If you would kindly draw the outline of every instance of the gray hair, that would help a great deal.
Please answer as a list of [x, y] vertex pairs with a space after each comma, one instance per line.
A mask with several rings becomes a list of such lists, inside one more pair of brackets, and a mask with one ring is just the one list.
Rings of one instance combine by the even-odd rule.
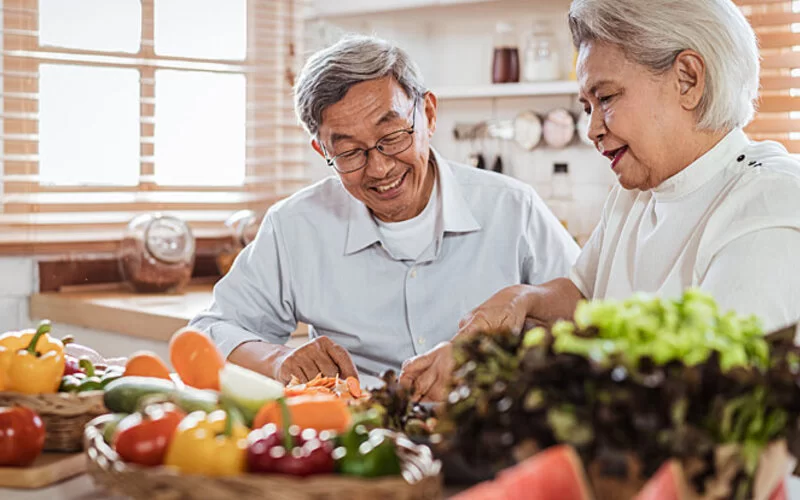
[[309, 135], [315, 136], [320, 126], [324, 110], [342, 99], [350, 88], [358, 83], [381, 78], [392, 75], [410, 98], [414, 98], [423, 95], [426, 91], [421, 73], [418, 67], [404, 50], [389, 42], [375, 37], [359, 35], [348, 35], [333, 45], [317, 52], [309, 58], [299, 75], [295, 87], [295, 113]]
[[688, 49], [694, 50], [703, 57], [706, 67], [706, 85], [697, 112], [698, 128], [706, 130], [726, 130], [746, 125], [753, 118], [759, 83], [759, 51], [754, 31], [732, 0], [573, 0], [569, 14], [569, 23], [574, 45], [578, 49], [584, 42], [599, 41], [618, 45], [630, 60], [649, 68], [657, 74], [667, 71], [681, 52]]

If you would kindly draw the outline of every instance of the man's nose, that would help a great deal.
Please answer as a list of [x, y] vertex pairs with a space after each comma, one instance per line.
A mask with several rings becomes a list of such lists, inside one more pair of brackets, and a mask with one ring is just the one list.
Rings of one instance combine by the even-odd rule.
[[391, 157], [385, 155], [376, 149], [373, 149], [368, 152], [367, 164], [365, 170], [368, 176], [379, 179], [384, 178], [394, 165], [395, 160]]

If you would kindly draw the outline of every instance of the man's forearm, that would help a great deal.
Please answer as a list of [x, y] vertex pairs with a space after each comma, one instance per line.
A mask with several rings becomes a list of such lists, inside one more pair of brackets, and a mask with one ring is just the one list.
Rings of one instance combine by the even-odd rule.
[[273, 344], [262, 341], [249, 341], [241, 344], [232, 351], [228, 357], [228, 361], [232, 363], [257, 372], [269, 377], [277, 380], [277, 370], [281, 360], [292, 348], [277, 344]]
[[559, 278], [540, 285], [529, 286], [526, 296], [528, 315], [536, 321], [549, 325], [560, 319], [569, 319], [573, 317], [578, 302], [584, 298], [582, 294], [572, 281], [567, 278]]

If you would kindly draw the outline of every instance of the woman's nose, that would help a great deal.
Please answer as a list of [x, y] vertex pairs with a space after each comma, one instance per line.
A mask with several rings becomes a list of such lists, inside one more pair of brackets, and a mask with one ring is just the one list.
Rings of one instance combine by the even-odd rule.
[[591, 111], [587, 134], [590, 140], [596, 144], [598, 144], [604, 137], [607, 131], [603, 115], [601, 111], [596, 109]]

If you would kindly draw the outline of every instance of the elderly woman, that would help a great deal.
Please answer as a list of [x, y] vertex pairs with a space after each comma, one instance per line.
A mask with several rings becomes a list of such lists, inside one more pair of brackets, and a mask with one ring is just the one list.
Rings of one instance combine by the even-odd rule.
[[590, 119], [589, 135], [598, 151], [607, 158], [619, 181], [609, 195], [599, 223], [568, 278], [557, 279], [540, 286], [517, 285], [502, 290], [462, 320], [461, 333], [500, 330], [521, 331], [527, 319], [546, 323], [572, 315], [579, 299], [623, 298], [639, 291], [674, 297], [687, 287], [698, 287], [712, 294], [723, 308], [760, 316], [767, 330], [800, 320], [800, 164], [777, 142], [751, 142], [741, 129], [752, 119], [759, 81], [759, 54], [754, 31], [731, 0], [574, 0], [569, 13], [570, 30], [579, 53], [577, 69], [581, 102]]

